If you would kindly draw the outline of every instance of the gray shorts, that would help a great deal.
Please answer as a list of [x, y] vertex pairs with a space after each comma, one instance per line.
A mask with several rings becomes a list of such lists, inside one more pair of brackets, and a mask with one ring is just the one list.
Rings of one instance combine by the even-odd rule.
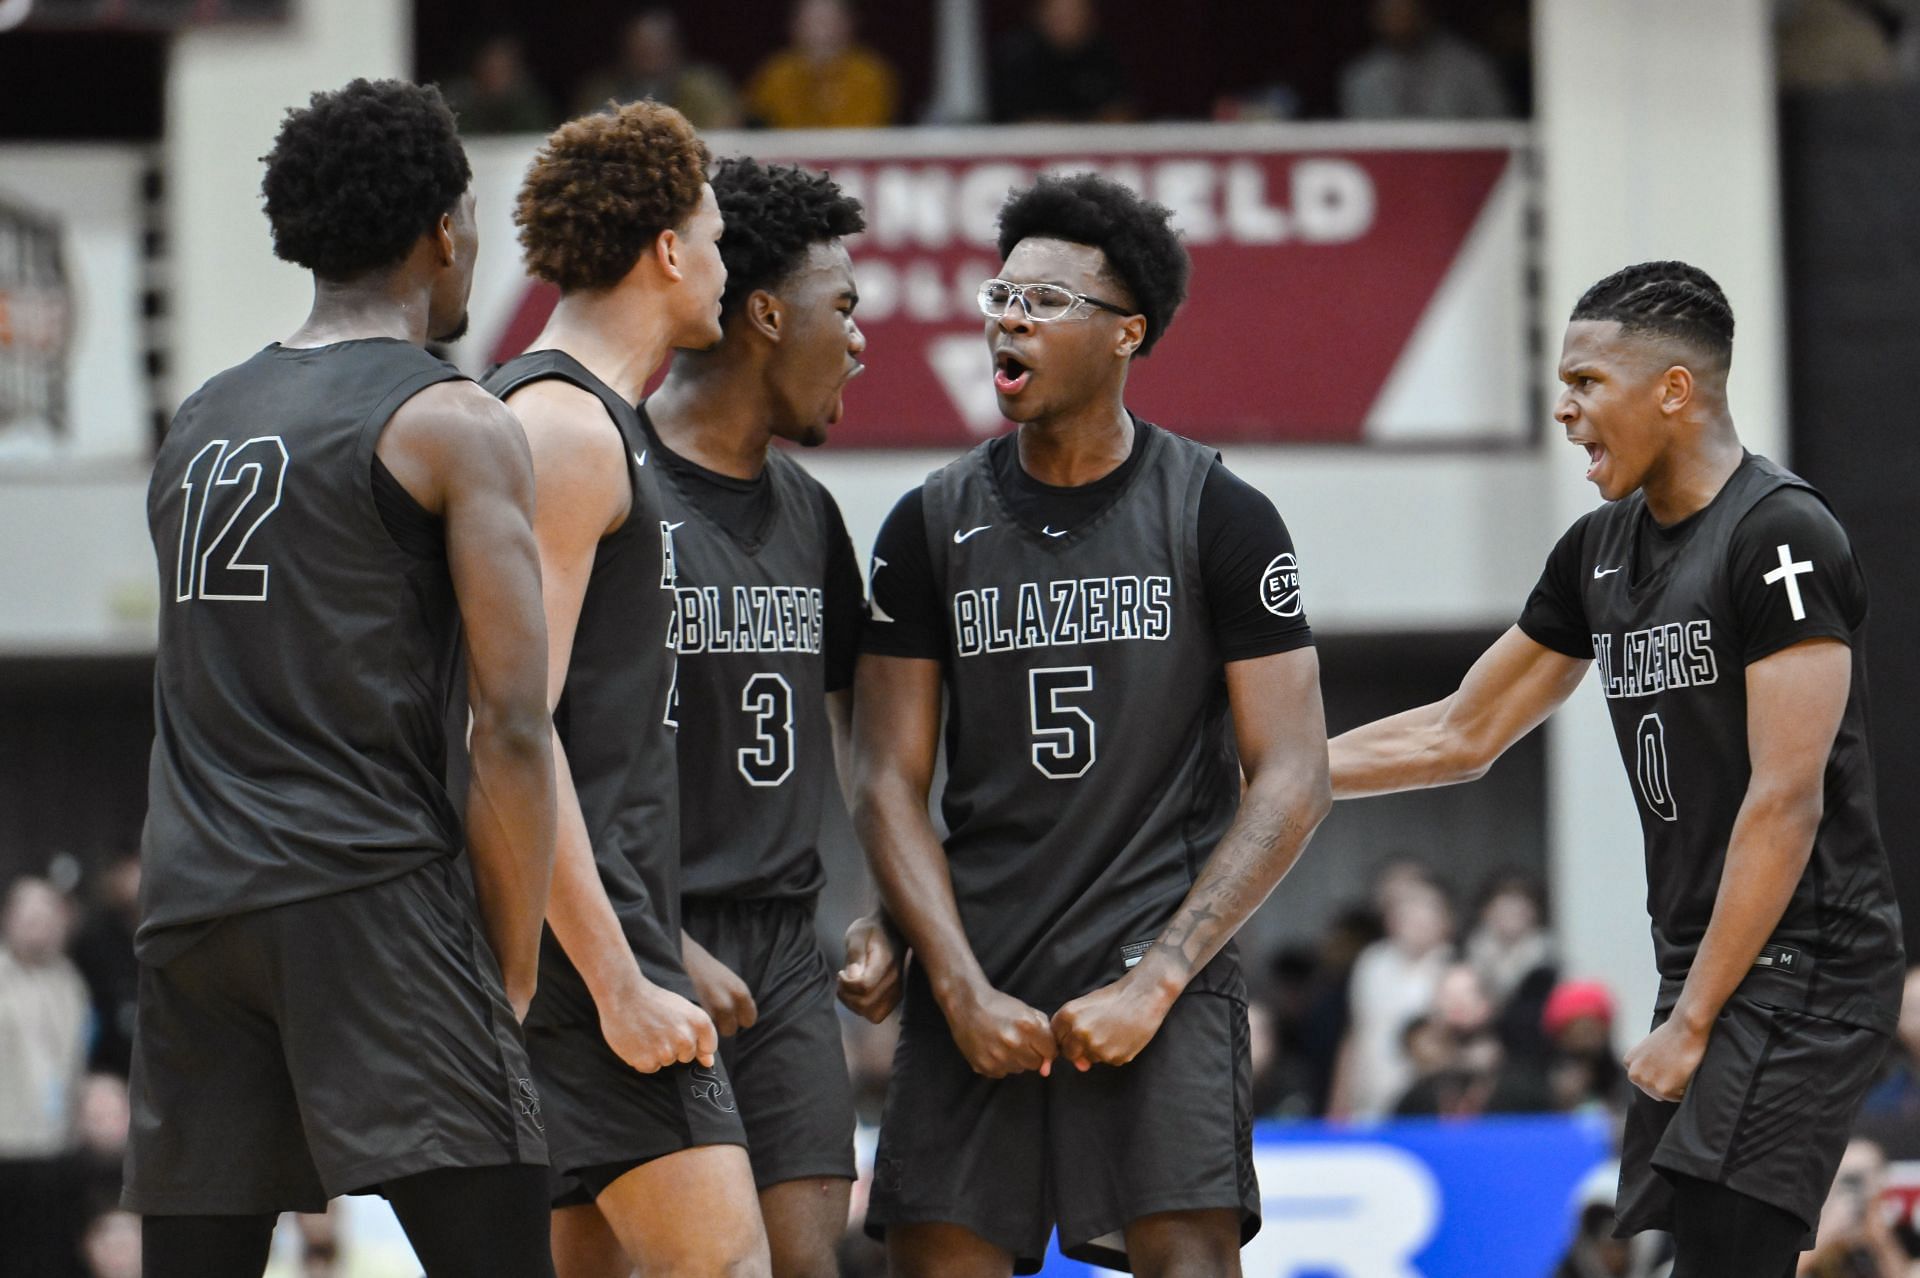
[[539, 1097], [497, 967], [477, 922], [464, 863], [444, 859], [373, 886], [223, 918], [162, 965], [141, 964], [130, 1096], [133, 1111], [124, 1204], [146, 1214], [240, 1214], [322, 1210], [330, 1196], [374, 1190], [386, 1181], [432, 1169], [547, 1162]]

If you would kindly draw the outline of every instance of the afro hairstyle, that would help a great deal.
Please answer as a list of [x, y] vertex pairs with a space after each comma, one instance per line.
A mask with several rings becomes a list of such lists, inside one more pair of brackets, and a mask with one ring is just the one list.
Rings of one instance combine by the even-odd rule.
[[793, 166], [763, 165], [751, 158], [727, 158], [717, 164], [711, 182], [727, 228], [719, 248], [728, 273], [721, 304], [723, 322], [737, 312], [754, 290], [774, 290], [800, 267], [811, 245], [835, 240], [863, 231], [866, 225], [861, 203], [842, 192], [829, 176]]
[[1682, 342], [1714, 358], [1723, 368], [1731, 363], [1735, 318], [1724, 292], [1708, 273], [1685, 262], [1668, 260], [1641, 263], [1618, 270], [1590, 287], [1575, 306], [1570, 321], [1614, 321], [1629, 333], [1651, 335]]
[[393, 79], [370, 81], [360, 77], [337, 91], [313, 94], [306, 108], [289, 108], [272, 150], [266, 156], [262, 191], [276, 256], [307, 268], [326, 281], [343, 281], [398, 264], [455, 204], [470, 185], [471, 171], [451, 112], [437, 87]]
[[1110, 268], [1146, 321], [1146, 331], [1135, 357], [1146, 357], [1168, 327], [1185, 297], [1190, 271], [1190, 260], [1165, 206], [1145, 199], [1126, 186], [1091, 172], [1063, 176], [1043, 175], [1030, 189], [1012, 192], [999, 213], [998, 249], [1004, 260], [1022, 240], [1035, 237], [1056, 239], [1100, 248]]
[[649, 99], [564, 123], [548, 137], [531, 164], [518, 196], [515, 215], [528, 273], [568, 292], [609, 288], [621, 281], [660, 234], [684, 225], [699, 203], [710, 157], [706, 147], [681, 112]]

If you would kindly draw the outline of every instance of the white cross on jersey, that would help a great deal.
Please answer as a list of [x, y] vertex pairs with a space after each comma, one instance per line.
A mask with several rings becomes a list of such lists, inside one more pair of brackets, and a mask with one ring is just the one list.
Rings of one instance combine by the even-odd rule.
[[1762, 581], [1769, 585], [1784, 581], [1792, 614], [1795, 620], [1805, 620], [1806, 612], [1797, 579], [1800, 574], [1814, 572], [1814, 565], [1809, 561], [1793, 561], [1789, 544], [1782, 544], [1777, 547], [1779, 558], [1779, 567], [1765, 574]]

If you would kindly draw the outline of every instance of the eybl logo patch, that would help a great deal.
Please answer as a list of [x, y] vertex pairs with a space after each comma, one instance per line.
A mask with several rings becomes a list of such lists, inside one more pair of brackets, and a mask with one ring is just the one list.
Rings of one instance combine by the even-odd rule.
[[1260, 585], [1261, 602], [1273, 615], [1289, 618], [1301, 615], [1300, 583], [1296, 555], [1291, 552], [1283, 552], [1275, 557], [1266, 567]]

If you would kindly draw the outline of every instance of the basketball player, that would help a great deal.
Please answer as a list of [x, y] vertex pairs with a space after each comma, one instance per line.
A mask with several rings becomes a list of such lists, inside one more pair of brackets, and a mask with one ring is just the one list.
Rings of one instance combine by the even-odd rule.
[[[720, 249], [727, 271], [719, 346], [676, 354], [665, 384], [645, 404], [668, 520], [675, 525], [678, 609], [684, 955], [702, 1003], [723, 1037], [722, 1054], [740, 1104], [776, 1278], [832, 1278], [848, 1215], [855, 1117], [835, 1003], [835, 976], [815, 940], [815, 901], [824, 879], [818, 847], [823, 803], [849, 746], [852, 672], [865, 611], [863, 579], [838, 507], [824, 487], [772, 444], [775, 438], [818, 447], [842, 415], [844, 387], [860, 370], [865, 341], [852, 315], [859, 299], [843, 237], [865, 229], [860, 206], [823, 175], [746, 160], [722, 160], [711, 181], [727, 230]], [[862, 978], [898, 987], [885, 930], [865, 918], [850, 929], [848, 963]]]
[[[1066, 1254], [1153, 1275], [1238, 1273], [1238, 1249], [1260, 1223], [1252, 1166], [1246, 993], [1232, 937], [1298, 856], [1329, 805], [1318, 677], [1290, 536], [1269, 501], [1225, 469], [1215, 452], [1132, 416], [1123, 404], [1128, 367], [1160, 338], [1184, 294], [1189, 262], [1164, 209], [1097, 175], [1045, 179], [1005, 203], [998, 223], [1003, 272], [979, 290], [998, 404], [1019, 430], [978, 447], [902, 498], [882, 527], [872, 566], [872, 617], [857, 674], [855, 713], [856, 822], [889, 909], [914, 951], [869, 1216], [897, 1275], [1001, 1275], [1036, 1268], [1055, 1225]], [[927, 807], [945, 692], [945, 845], [930, 824]]]
[[1518, 622], [1478, 661], [1452, 697], [1342, 734], [1330, 747], [1336, 794], [1349, 797], [1471, 780], [1566, 699], [1595, 660], [1643, 825], [1652, 929], [1661, 982], [1652, 1032], [1625, 1057], [1635, 1094], [1624, 1139], [1618, 1213], [1621, 1230], [1671, 1229], [1677, 1242], [1676, 1278], [1784, 1278], [1811, 1237], [1857, 1110], [1895, 1024], [1904, 970], [1898, 916], [1874, 811], [1861, 650], [1867, 593], [1844, 531], [1819, 495], [1795, 475], [1742, 449], [1725, 398], [1735, 322], [1723, 293], [1706, 273], [1678, 261], [1628, 267], [1594, 285], [1575, 306], [1563, 343], [1556, 420], [1589, 457], [1587, 474], [1608, 504], [1580, 518], [1557, 544]]
[[[150, 805], [143, 847], [141, 962], [126, 1206], [143, 1214], [146, 1275], [259, 1276], [280, 1210], [322, 1211], [331, 1195], [379, 1191], [390, 1200], [428, 1274], [549, 1273], [541, 1113], [516, 1023], [532, 996], [555, 824], [531, 463], [520, 427], [498, 402], [423, 348], [463, 329], [477, 241], [467, 159], [437, 89], [359, 79], [288, 114], [266, 163], [264, 196], [277, 254], [314, 272], [315, 303], [297, 332], [211, 380], [183, 404], [158, 453], [148, 507], [162, 591]], [[463, 625], [473, 706], [472, 778], [465, 830], [443, 786], [446, 716]]]
[[622, 1278], [637, 1264], [650, 1274], [764, 1274], [769, 1264], [742, 1127], [710, 1018], [698, 1007], [680, 957], [678, 780], [675, 762], [674, 536], [635, 401], [670, 347], [706, 347], [720, 339], [719, 304], [726, 273], [716, 245], [724, 224], [704, 174], [709, 153], [678, 111], [647, 101], [563, 124], [535, 155], [515, 212], [529, 274], [558, 286], [562, 298], [530, 351], [497, 369], [484, 383], [522, 417], [533, 452], [537, 500], [535, 525], [550, 646], [548, 683], [560, 769], [558, 840], [539, 995], [528, 1018], [528, 1041], [548, 1117], [555, 1167], [553, 1254], [561, 1278]]

